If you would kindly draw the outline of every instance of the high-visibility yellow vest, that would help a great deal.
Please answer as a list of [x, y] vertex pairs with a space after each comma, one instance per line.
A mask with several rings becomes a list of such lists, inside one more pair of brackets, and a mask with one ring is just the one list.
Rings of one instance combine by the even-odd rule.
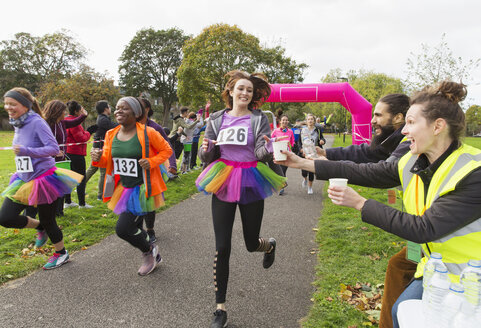
[[[449, 155], [436, 171], [432, 179], [425, 199], [424, 184], [419, 176], [409, 172], [418, 158], [409, 152], [400, 159], [398, 165], [398, 170], [403, 190], [403, 200], [407, 213], [420, 216], [429, 208], [436, 199], [455, 189], [458, 182], [475, 169], [481, 166], [481, 150], [464, 144]], [[450, 273], [451, 281], [459, 282], [459, 273], [467, 266], [467, 262], [471, 259], [481, 260], [481, 217], [468, 224], [434, 241], [422, 245], [422, 250], [425, 256], [418, 264], [415, 275], [416, 279], [422, 276], [424, 267], [432, 252], [439, 252]]]

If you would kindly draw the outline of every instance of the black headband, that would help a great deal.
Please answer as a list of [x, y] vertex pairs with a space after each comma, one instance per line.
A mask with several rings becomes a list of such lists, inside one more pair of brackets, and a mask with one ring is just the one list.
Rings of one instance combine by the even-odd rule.
[[4, 96], [4, 98], [7, 97], [12, 98], [16, 100], [29, 109], [29, 110], [32, 109], [32, 102], [27, 98], [21, 94], [21, 93], [14, 90], [9, 90], [11, 91], [6, 92]]

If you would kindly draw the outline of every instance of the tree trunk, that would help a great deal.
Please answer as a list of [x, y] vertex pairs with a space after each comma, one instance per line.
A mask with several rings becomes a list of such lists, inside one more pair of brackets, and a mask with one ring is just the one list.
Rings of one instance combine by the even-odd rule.
[[162, 126], [164, 127], [168, 127], [170, 130], [171, 128], [171, 123], [169, 122], [170, 118], [170, 113], [171, 103], [166, 101], [162, 100], [163, 106], [163, 113]]

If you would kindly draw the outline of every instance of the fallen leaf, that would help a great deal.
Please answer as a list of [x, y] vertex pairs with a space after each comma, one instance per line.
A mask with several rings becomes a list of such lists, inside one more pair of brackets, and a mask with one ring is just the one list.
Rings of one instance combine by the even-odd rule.
[[326, 297], [326, 300], [330, 302], [334, 301], [333, 300], [333, 298], [329, 296], [330, 297]]
[[89, 247], [84, 246], [80, 249], [83, 250], [87, 250], [88, 248]]
[[351, 230], [355, 227], [353, 226], [349, 226], [345, 228], [348, 230]]
[[312, 228], [312, 230], [317, 232], [319, 229], [317, 228]]
[[365, 227], [361, 227], [361, 230], [367, 230], [369, 228]]

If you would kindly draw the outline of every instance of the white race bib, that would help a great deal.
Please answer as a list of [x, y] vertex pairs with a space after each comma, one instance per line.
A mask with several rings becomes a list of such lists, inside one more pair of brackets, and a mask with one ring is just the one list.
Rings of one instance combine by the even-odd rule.
[[139, 162], [135, 159], [127, 158], [113, 158], [114, 166], [114, 174], [125, 176], [137, 177], [138, 175], [138, 169], [137, 162]]
[[233, 145], [247, 145], [248, 129], [247, 127], [238, 126], [234, 127], [230, 127], [226, 129], [221, 130], [217, 138], [217, 145], [224, 145], [228, 144]]
[[33, 172], [33, 166], [32, 162], [31, 157], [27, 156], [16, 156], [15, 159], [16, 167], [16, 171], [19, 173], [24, 173]]

